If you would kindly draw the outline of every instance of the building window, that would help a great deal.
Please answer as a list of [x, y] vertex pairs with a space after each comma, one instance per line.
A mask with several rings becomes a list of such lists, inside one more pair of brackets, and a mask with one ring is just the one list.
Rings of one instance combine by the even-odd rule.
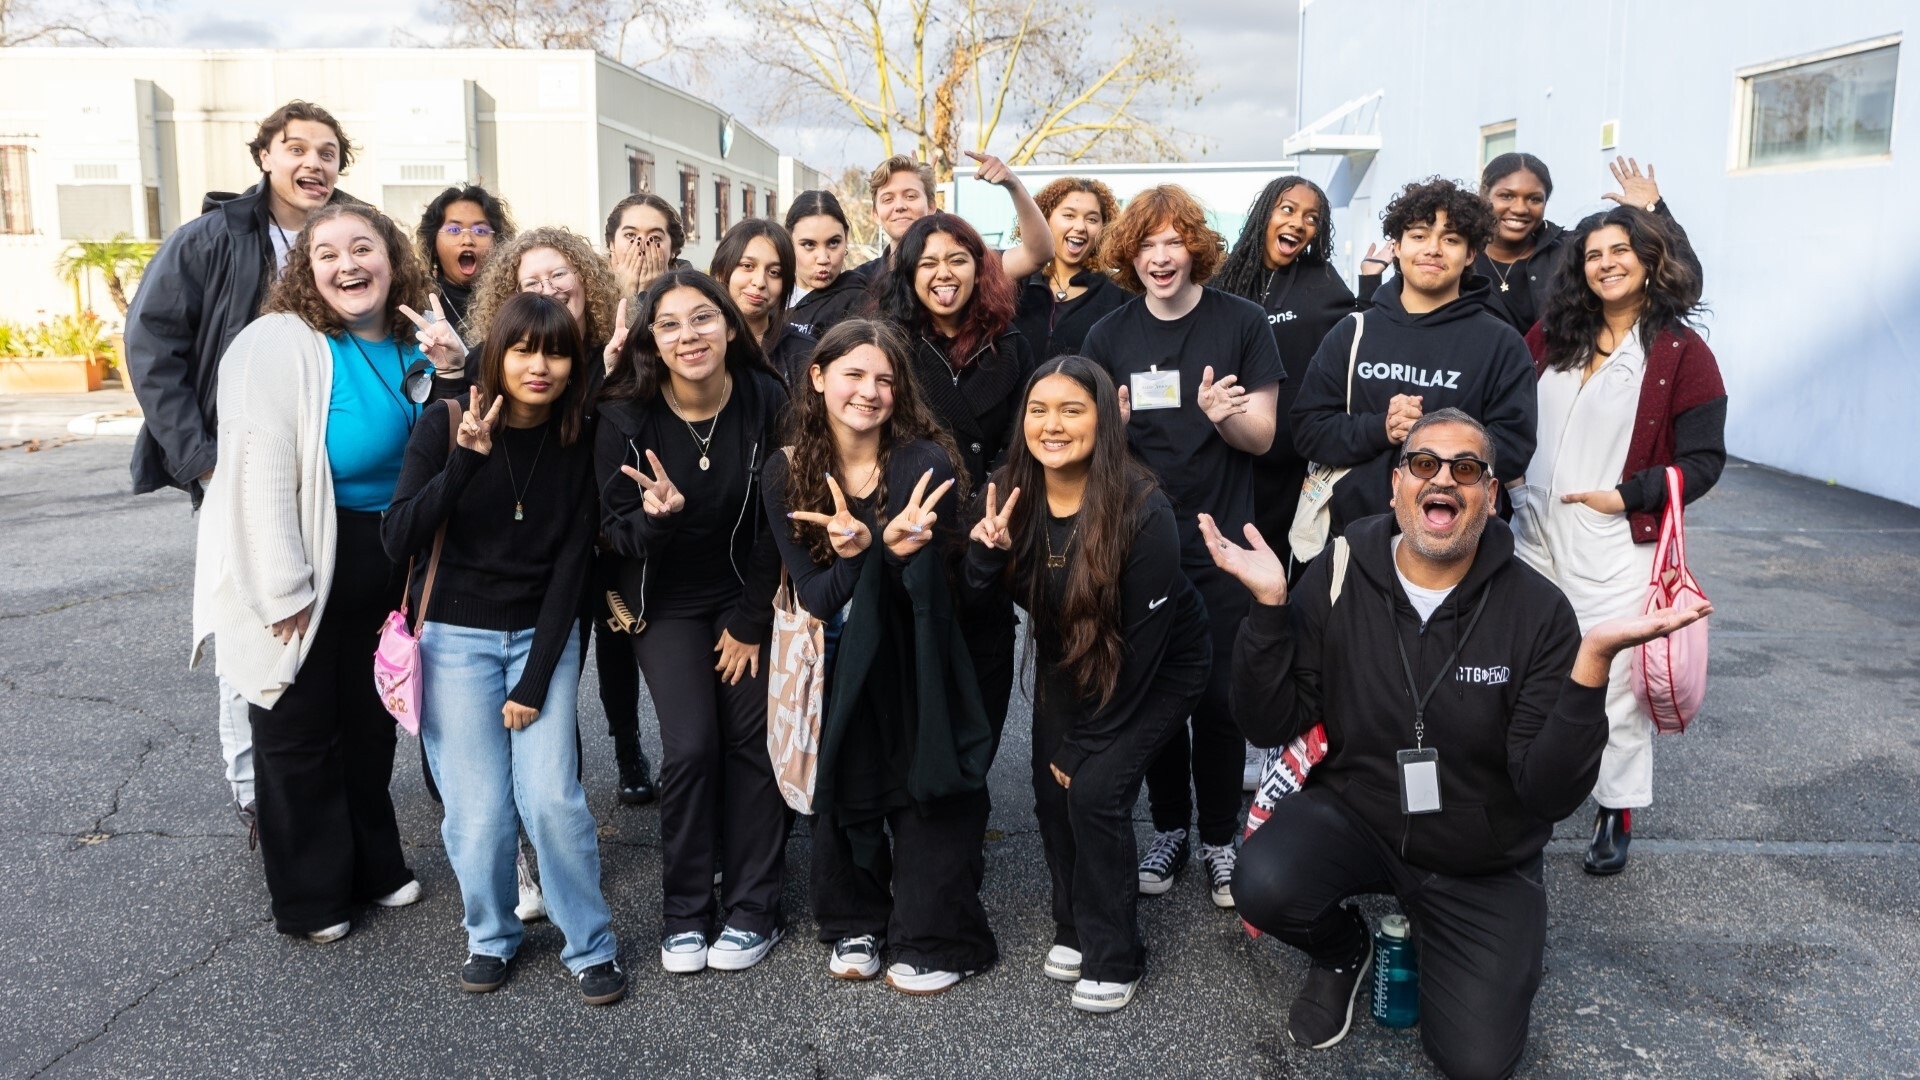
[[765, 195], [765, 216], [770, 219], [775, 219], [777, 216], [777, 190], [770, 189]]
[[680, 204], [681, 218], [688, 242], [697, 242], [699, 238], [699, 212], [698, 197], [700, 173], [698, 169], [687, 165], [682, 165], [680, 174], [681, 182], [681, 193]]
[[743, 183], [742, 188], [742, 220], [749, 219], [756, 217], [756, 189], [753, 184]]
[[731, 184], [727, 178], [721, 177], [714, 180], [714, 206], [716, 230], [716, 238], [724, 235], [730, 224], [731, 203]]
[[652, 154], [636, 148], [627, 147], [627, 164], [630, 194], [652, 193], [654, 185], [654, 158]]
[[1509, 120], [1484, 126], [1480, 130], [1480, 149], [1479, 161], [1482, 168], [1501, 154], [1513, 152], [1517, 149], [1517, 121]]
[[0, 145], [0, 235], [23, 235], [33, 233], [28, 168], [28, 149], [24, 144]]
[[1900, 38], [1894, 36], [1739, 72], [1740, 133], [1737, 166], [1742, 168], [1883, 158], [1889, 155]]

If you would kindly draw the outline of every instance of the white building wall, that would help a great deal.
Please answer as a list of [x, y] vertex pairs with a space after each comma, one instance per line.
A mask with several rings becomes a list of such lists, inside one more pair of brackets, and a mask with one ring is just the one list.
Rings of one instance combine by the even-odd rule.
[[[1813, 164], [1762, 171], [1735, 169], [1737, 70], [1919, 28], [1920, 7], [1909, 0], [1861, 0], [1809, 9], [1779, 0], [1711, 0], [1681, 4], [1626, 0], [1310, 0], [1302, 6], [1301, 123], [1308, 124], [1346, 102], [1380, 89], [1378, 155], [1358, 178], [1337, 176], [1343, 158], [1303, 155], [1302, 172], [1352, 196], [1335, 223], [1359, 248], [1379, 235], [1378, 214], [1402, 182], [1433, 174], [1477, 180], [1480, 128], [1517, 120], [1517, 148], [1545, 159], [1556, 183], [1548, 217], [1565, 226], [1603, 207], [1602, 193], [1614, 189], [1605, 165], [1619, 152], [1656, 165], [1661, 189], [1705, 263], [1709, 337], [1730, 393], [1729, 450], [1736, 455], [1920, 505], [1920, 474], [1903, 460], [1917, 427], [1904, 400], [1920, 365], [1920, 220], [1909, 208], [1920, 185], [1920, 160], [1904, 127], [1920, 114], [1920, 75], [1906, 41], [1899, 66], [1891, 159], [1862, 164]], [[1600, 149], [1602, 123], [1618, 122], [1618, 151]]]

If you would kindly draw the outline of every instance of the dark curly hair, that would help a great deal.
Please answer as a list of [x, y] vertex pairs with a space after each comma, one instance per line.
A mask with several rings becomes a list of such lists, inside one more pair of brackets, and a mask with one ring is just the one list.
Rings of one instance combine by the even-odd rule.
[[912, 223], [897, 245], [893, 271], [884, 278], [876, 312], [913, 334], [931, 333], [932, 321], [915, 291], [916, 267], [931, 236], [945, 233], [972, 255], [976, 268], [973, 292], [962, 311], [961, 324], [950, 348], [949, 359], [955, 366], [965, 366], [980, 349], [990, 345], [1010, 327], [1017, 306], [1015, 290], [1003, 270], [998, 253], [990, 250], [974, 226], [958, 216], [936, 210]]
[[784, 380], [769, 361], [725, 287], [709, 276], [691, 268], [679, 268], [662, 273], [638, 299], [637, 307], [629, 312], [630, 332], [601, 393], [604, 400], [633, 399], [650, 403], [671, 378], [651, 329], [661, 302], [668, 293], [680, 288], [693, 288], [718, 309], [733, 337], [726, 347], [724, 365], [736, 372], [751, 368]]
[[[847, 318], [825, 333], [806, 366], [824, 371], [862, 345], [871, 345], [887, 357], [892, 369], [893, 408], [882, 428], [878, 461], [879, 481], [873, 496], [875, 507], [887, 506], [886, 468], [892, 448], [920, 439], [934, 443], [945, 453], [957, 482], [955, 492], [961, 506], [966, 502], [967, 470], [954, 441], [919, 393], [913, 372], [911, 344], [899, 328], [882, 319]], [[814, 388], [811, 377], [802, 377], [794, 383], [785, 436], [791, 456], [788, 466], [786, 510], [832, 513], [833, 499], [825, 477], [838, 467], [838, 450], [822, 393]], [[816, 565], [829, 565], [836, 556], [825, 530], [798, 522], [790, 522], [791, 537], [806, 549]]]
[[1242, 230], [1220, 272], [1216, 288], [1260, 303], [1266, 298], [1259, 294], [1265, 266], [1266, 233], [1275, 207], [1290, 190], [1303, 185], [1316, 196], [1320, 205], [1319, 222], [1314, 236], [1295, 258], [1296, 263], [1315, 265], [1324, 263], [1332, 249], [1333, 229], [1329, 201], [1324, 191], [1313, 181], [1298, 175], [1287, 175], [1269, 182], [1250, 204]]
[[344, 321], [319, 293], [311, 261], [312, 235], [320, 224], [350, 215], [369, 223], [384, 245], [392, 273], [385, 308], [386, 324], [390, 338], [399, 343], [413, 342], [417, 327], [399, 308], [403, 305], [424, 310], [433, 284], [405, 233], [387, 215], [372, 207], [355, 203], [335, 203], [322, 208], [310, 217], [292, 242], [284, 269], [272, 287], [261, 309], [262, 313], [291, 312], [316, 330], [335, 337], [349, 332]]
[[[1110, 187], [1097, 179], [1073, 176], [1057, 177], [1033, 196], [1043, 218], [1050, 219], [1053, 212], [1068, 195], [1079, 193], [1092, 195], [1096, 200], [1102, 228], [1112, 225], [1120, 215], [1120, 206]], [[1100, 262], [1101, 250], [1096, 242], [1086, 254], [1084, 269], [1099, 271], [1107, 268]], [[1011, 235], [1015, 241], [1022, 240], [1018, 226]]]
[[1382, 216], [1383, 231], [1388, 238], [1397, 242], [1407, 230], [1417, 225], [1432, 225], [1441, 211], [1447, 215], [1447, 229], [1460, 235], [1475, 253], [1483, 251], [1494, 235], [1495, 219], [1490, 206], [1471, 188], [1438, 176], [1410, 182], [1389, 202]]
[[479, 185], [464, 184], [450, 186], [434, 198], [424, 209], [415, 237], [421, 255], [430, 273], [437, 275], [443, 273], [438, 261], [436, 240], [448, 208], [459, 201], [473, 202], [479, 206], [489, 226], [494, 230], [496, 244], [511, 239], [516, 230], [509, 211], [503, 200]]
[[1146, 290], [1134, 267], [1135, 258], [1145, 238], [1168, 226], [1176, 230], [1191, 256], [1191, 281], [1204, 285], [1218, 271], [1224, 257], [1224, 238], [1209, 225], [1203, 204], [1178, 185], [1162, 185], [1144, 190], [1128, 202], [1117, 221], [1109, 224], [1102, 234], [1099, 252], [1100, 264], [1114, 268], [1116, 283], [1135, 294]]
[[1629, 244], [1648, 275], [1638, 323], [1642, 348], [1649, 354], [1660, 332], [1696, 326], [1701, 311], [1702, 278], [1689, 260], [1681, 255], [1683, 247], [1672, 229], [1662, 218], [1636, 207], [1622, 206], [1590, 215], [1564, 234], [1564, 248], [1554, 273], [1540, 322], [1545, 342], [1544, 362], [1554, 370], [1565, 371], [1585, 366], [1605, 321], [1601, 303], [1586, 280], [1586, 249], [1589, 238], [1599, 230], [1613, 225], [1626, 230]]

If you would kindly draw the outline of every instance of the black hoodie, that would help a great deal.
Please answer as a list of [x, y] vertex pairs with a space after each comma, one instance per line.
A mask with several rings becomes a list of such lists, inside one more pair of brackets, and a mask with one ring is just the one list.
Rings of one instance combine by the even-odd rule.
[[860, 314], [868, 303], [868, 280], [856, 270], [844, 271], [826, 286], [809, 291], [788, 309], [787, 322], [795, 330], [817, 340], [840, 321]]
[[[1594, 786], [1607, 739], [1606, 687], [1584, 687], [1570, 678], [1581, 637], [1571, 605], [1553, 584], [1514, 556], [1512, 533], [1502, 521], [1489, 517], [1470, 571], [1423, 626], [1399, 582], [1390, 545], [1398, 527], [1390, 514], [1355, 522], [1346, 535], [1353, 552], [1340, 599], [1330, 605], [1330, 559], [1315, 559], [1283, 607], [1255, 605], [1235, 640], [1230, 705], [1241, 730], [1255, 746], [1280, 746], [1319, 723], [1326, 724], [1328, 755], [1310, 774], [1308, 784], [1327, 787], [1409, 864], [1450, 875], [1488, 874], [1521, 863], [1543, 850], [1555, 822], [1575, 811]], [[1413, 704], [1394, 637], [1400, 638], [1420, 690], [1426, 691], [1469, 624], [1473, 627], [1425, 709], [1425, 746], [1437, 750], [1442, 810], [1415, 816], [1401, 813], [1396, 753], [1414, 747]], [[1473, 619], [1484, 594], [1484, 617]]]
[[1014, 325], [1032, 346], [1036, 361], [1044, 361], [1060, 355], [1078, 354], [1089, 330], [1105, 315], [1125, 304], [1131, 296], [1101, 271], [1081, 271], [1072, 278], [1072, 284], [1086, 286], [1084, 294], [1065, 302], [1057, 302], [1044, 272], [1036, 272], [1021, 283]]
[[1520, 475], [1533, 455], [1536, 437], [1537, 389], [1531, 356], [1522, 337], [1486, 307], [1489, 285], [1486, 279], [1468, 273], [1458, 299], [1424, 315], [1409, 314], [1402, 305], [1403, 278], [1396, 276], [1374, 294], [1372, 308], [1363, 314], [1364, 328], [1353, 370], [1351, 415], [1346, 408], [1347, 380], [1356, 319], [1345, 318], [1326, 335], [1308, 367], [1290, 416], [1295, 447], [1304, 459], [1351, 470], [1334, 489], [1331, 505], [1332, 536], [1342, 535], [1348, 523], [1389, 509], [1390, 473], [1400, 448], [1388, 441], [1385, 420], [1390, 400], [1397, 394], [1421, 395], [1423, 413], [1457, 407], [1488, 428], [1495, 451], [1495, 474], [1504, 480]]

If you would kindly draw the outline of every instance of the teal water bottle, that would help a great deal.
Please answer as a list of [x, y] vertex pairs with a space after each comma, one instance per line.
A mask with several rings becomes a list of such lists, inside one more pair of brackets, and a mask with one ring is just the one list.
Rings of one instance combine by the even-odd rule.
[[1375, 952], [1372, 1015], [1377, 1024], [1390, 1028], [1406, 1028], [1418, 1022], [1418, 979], [1417, 962], [1410, 936], [1409, 923], [1404, 915], [1395, 914], [1383, 917], [1380, 929], [1375, 935]]

